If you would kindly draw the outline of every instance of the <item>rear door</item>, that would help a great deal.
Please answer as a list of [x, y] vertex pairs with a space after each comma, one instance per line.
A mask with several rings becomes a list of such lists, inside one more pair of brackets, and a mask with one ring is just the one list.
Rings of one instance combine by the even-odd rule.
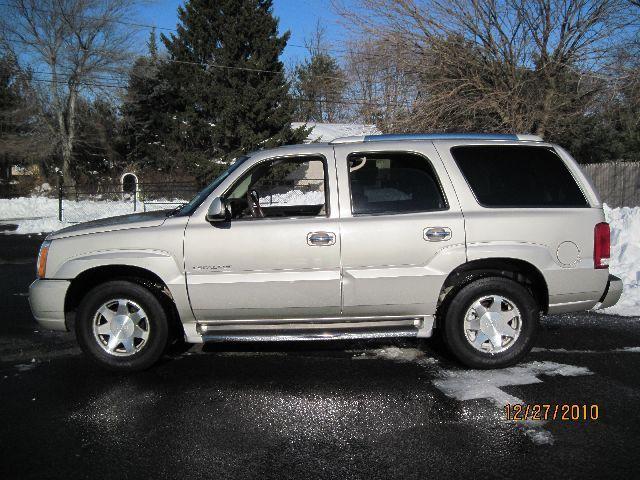
[[373, 142], [355, 145], [351, 144], [336, 145], [335, 150], [340, 202], [343, 275], [343, 316], [411, 315], [429, 315], [435, 312], [440, 289], [448, 273], [466, 260], [464, 221], [456, 196], [445, 169], [431, 142], [412, 142], [409, 149], [406, 142]]

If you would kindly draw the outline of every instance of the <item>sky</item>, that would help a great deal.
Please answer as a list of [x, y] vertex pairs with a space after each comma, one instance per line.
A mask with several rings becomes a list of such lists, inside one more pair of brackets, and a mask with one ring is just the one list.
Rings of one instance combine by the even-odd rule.
[[[305, 40], [310, 38], [316, 28], [316, 22], [320, 22], [326, 30], [326, 38], [332, 47], [338, 48], [346, 36], [343, 28], [339, 23], [339, 18], [331, 8], [330, 0], [274, 0], [274, 15], [280, 19], [279, 28], [281, 33], [288, 30], [292, 33], [288, 45], [283, 54], [282, 60], [286, 66], [291, 66], [304, 59], [307, 53], [304, 47]], [[146, 24], [156, 25], [163, 28], [175, 28], [177, 21], [177, 7], [183, 4], [185, 0], [158, 0], [144, 5], [138, 8], [138, 17], [136, 21]]]

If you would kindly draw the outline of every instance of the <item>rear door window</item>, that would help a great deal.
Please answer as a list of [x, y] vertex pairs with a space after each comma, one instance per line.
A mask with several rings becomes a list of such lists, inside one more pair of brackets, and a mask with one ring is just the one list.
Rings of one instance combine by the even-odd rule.
[[451, 153], [479, 203], [486, 207], [519, 207], [534, 208], [557, 207], [589, 207], [585, 197], [564, 162], [551, 148], [526, 146], [463, 146], [451, 148]]
[[437, 177], [428, 159], [418, 154], [399, 152], [400, 153], [355, 153], [348, 156], [349, 178], [353, 214], [396, 214], [444, 210], [448, 207]]

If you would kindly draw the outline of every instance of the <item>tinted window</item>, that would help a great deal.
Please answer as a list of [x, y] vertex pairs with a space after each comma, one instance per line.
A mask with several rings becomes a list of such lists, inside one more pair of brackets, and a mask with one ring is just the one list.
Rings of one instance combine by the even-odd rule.
[[583, 207], [588, 206], [584, 196], [564, 163], [552, 149], [540, 147], [520, 146], [466, 146], [452, 148], [452, 154], [480, 204], [489, 207]]
[[374, 154], [353, 154], [348, 157], [349, 177], [352, 202], [352, 213], [357, 214], [404, 213], [447, 209], [447, 205], [435, 173], [428, 160], [419, 155], [406, 153], [378, 153]]

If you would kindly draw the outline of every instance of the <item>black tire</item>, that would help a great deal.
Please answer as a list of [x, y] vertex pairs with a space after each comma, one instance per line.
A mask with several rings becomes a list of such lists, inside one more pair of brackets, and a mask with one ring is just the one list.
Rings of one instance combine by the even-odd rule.
[[[471, 282], [456, 293], [449, 305], [445, 314], [443, 329], [443, 339], [448, 349], [460, 362], [469, 367], [479, 369], [503, 368], [517, 363], [531, 350], [539, 322], [539, 306], [529, 291], [522, 285], [512, 280], [501, 277], [488, 277]], [[509, 299], [520, 310], [521, 327], [520, 334], [510, 347], [504, 351], [496, 353], [492, 353], [480, 351], [473, 347], [466, 336], [464, 327], [465, 315], [470, 307], [477, 299], [490, 295], [500, 295]]]
[[[118, 280], [104, 283], [93, 288], [83, 299], [79, 306], [76, 317], [76, 333], [79, 345], [88, 358], [101, 367], [111, 371], [124, 372], [140, 371], [149, 368], [161, 358], [167, 346], [169, 335], [169, 330], [167, 314], [159, 298], [152, 292], [140, 284], [124, 280]], [[148, 337], [141, 349], [130, 356], [115, 356], [105, 351], [100, 345], [93, 332], [93, 326], [94, 318], [99, 308], [107, 301], [119, 298], [130, 300], [136, 303], [146, 312], [149, 329]]]

